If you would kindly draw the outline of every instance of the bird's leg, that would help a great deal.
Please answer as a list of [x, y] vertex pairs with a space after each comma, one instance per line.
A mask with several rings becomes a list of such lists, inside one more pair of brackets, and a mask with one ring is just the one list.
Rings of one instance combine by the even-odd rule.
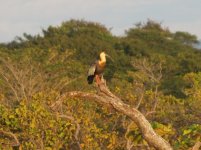
[[101, 80], [99, 76], [100, 75], [96, 75], [95, 77], [97, 85], [100, 85], [101, 81]]
[[100, 79], [101, 77], [101, 83], [105, 85], [106, 87], [106, 81], [103, 77], [103, 75], [101, 75]]

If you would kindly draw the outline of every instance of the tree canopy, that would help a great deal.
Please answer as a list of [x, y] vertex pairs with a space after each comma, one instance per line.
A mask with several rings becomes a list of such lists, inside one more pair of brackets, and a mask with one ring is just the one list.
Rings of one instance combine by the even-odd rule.
[[143, 137], [137, 125], [129, 118], [123, 114], [115, 111], [110, 107], [102, 107], [92, 101], [81, 101], [79, 97], [73, 98], [68, 96], [64, 99], [62, 104], [58, 103], [54, 105], [62, 96], [65, 93], [70, 91], [95, 92], [94, 86], [89, 86], [86, 81], [87, 71], [88, 67], [96, 60], [100, 50], [104, 50], [114, 59], [114, 63], [108, 59], [106, 69], [104, 75], [108, 86], [114, 94], [121, 98], [124, 103], [140, 111], [150, 122], [154, 131], [170, 143], [174, 149], [178, 149], [185, 150], [193, 147], [195, 143], [201, 141], [201, 110], [200, 106], [201, 94], [201, 52], [192, 45], [198, 42], [196, 36], [189, 33], [180, 31], [173, 33], [167, 28], [164, 28], [161, 23], [149, 20], [145, 23], [139, 23], [125, 32], [125, 36], [115, 36], [103, 24], [81, 20], [70, 20], [62, 23], [60, 26], [50, 26], [46, 29], [42, 30], [43, 35], [31, 35], [26, 33], [7, 44], [1, 43], [0, 48], [0, 149], [14, 149], [20, 144], [22, 149], [102, 149], [115, 149], [119, 150], [128, 149], [145, 149], [152, 148]]

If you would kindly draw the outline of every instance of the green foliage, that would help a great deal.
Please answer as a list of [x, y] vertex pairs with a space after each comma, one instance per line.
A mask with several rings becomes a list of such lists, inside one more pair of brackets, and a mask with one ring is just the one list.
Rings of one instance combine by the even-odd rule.
[[[1, 114], [2, 114], [0, 122], [0, 128], [3, 130], [15, 133], [19, 139], [21, 144], [22, 149], [37, 149], [46, 148], [57, 148], [68, 147], [69, 144], [72, 139], [73, 133], [75, 129], [75, 125], [71, 123], [73, 122], [68, 121], [58, 118], [53, 114], [49, 111], [48, 111], [43, 103], [42, 99], [46, 100], [52, 97], [44, 96], [40, 92], [39, 94], [34, 96], [32, 102], [28, 104], [24, 101], [21, 102], [12, 109], [6, 108], [7, 107], [1, 105]], [[5, 139], [1, 139], [2, 144], [3, 143], [8, 141]]]
[[174, 36], [174, 39], [179, 41], [185, 44], [190, 45], [198, 43], [197, 37], [194, 35], [192, 35], [186, 32], [176, 32]]
[[197, 141], [201, 141], [201, 125], [197, 124], [193, 124], [187, 127], [182, 128], [181, 133], [181, 134], [178, 139], [176, 143], [175, 144], [175, 148], [177, 149], [181, 149], [183, 150], [189, 148], [187, 147], [192, 147]]
[[[85, 20], [71, 20], [62, 23], [60, 26], [50, 26], [46, 29], [42, 29], [43, 35], [31, 35], [24, 32], [23, 37], [17, 37], [16, 40], [9, 43], [0, 45], [0, 132], [4, 132], [0, 137], [0, 149], [15, 149], [16, 142], [12, 134], [18, 138], [21, 149], [75, 149], [79, 146], [83, 149], [125, 149], [126, 145], [130, 142], [136, 146], [140, 144], [147, 145], [135, 123], [130, 125], [130, 120], [124, 116], [115, 112], [110, 108], [104, 108], [88, 100], [72, 99], [67, 98], [63, 100], [61, 104], [52, 110], [52, 105], [61, 97], [62, 93], [75, 90], [94, 92], [94, 87], [87, 84], [86, 79], [87, 70], [90, 64], [95, 61], [100, 51], [104, 50], [112, 57], [114, 61], [107, 59], [107, 65], [104, 75], [110, 89], [127, 103], [133, 107], [137, 107], [150, 121], [155, 131], [170, 142], [177, 149], [187, 149], [193, 146], [195, 142], [200, 140], [200, 123], [201, 77], [201, 52], [191, 46], [198, 41], [196, 36], [183, 32], [171, 33], [167, 28], [163, 28], [161, 24], [149, 19], [146, 23], [140, 23], [126, 31], [126, 36], [122, 37], [113, 36], [110, 31], [105, 26], [98, 23], [83, 21]], [[79, 129], [78, 137], [75, 136]]]

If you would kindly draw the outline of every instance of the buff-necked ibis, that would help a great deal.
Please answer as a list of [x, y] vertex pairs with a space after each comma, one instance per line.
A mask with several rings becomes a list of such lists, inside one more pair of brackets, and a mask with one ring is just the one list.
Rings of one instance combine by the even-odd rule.
[[108, 55], [107, 55], [104, 51], [100, 53], [99, 58], [99, 59], [95, 61], [95, 63], [91, 65], [88, 71], [88, 76], [87, 78], [88, 84], [92, 84], [95, 77], [95, 79], [96, 83], [99, 84], [100, 84], [102, 76], [103, 73], [106, 65], [106, 56], [109, 56], [107, 57], [112, 58]]

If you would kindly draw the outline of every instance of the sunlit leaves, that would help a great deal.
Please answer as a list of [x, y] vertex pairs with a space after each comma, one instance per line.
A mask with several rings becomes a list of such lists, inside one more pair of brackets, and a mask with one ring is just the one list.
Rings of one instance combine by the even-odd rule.
[[184, 149], [190, 147], [191, 147], [197, 142], [201, 140], [201, 125], [197, 124], [193, 124], [187, 127], [182, 128], [181, 133], [181, 134], [178, 139], [176, 143], [175, 147], [179, 149]]
[[171, 136], [175, 134], [175, 130], [172, 126], [171, 124], [165, 125], [157, 122], [153, 122], [152, 125], [153, 129], [160, 135], [166, 139], [170, 139]]
[[[89, 22], [82, 20], [71, 20], [62, 23], [60, 26], [50, 26], [42, 31], [43, 35], [32, 36], [32, 35], [25, 33], [23, 38], [18, 37], [14, 42], [0, 45], [0, 57], [2, 58], [0, 64], [1, 73], [0, 80], [0, 129], [6, 131], [11, 132], [17, 136], [23, 149], [77, 149], [74, 147], [79, 146], [83, 149], [125, 149], [128, 143], [136, 145], [147, 145], [142, 136], [139, 130], [135, 124], [128, 126], [130, 119], [114, 111], [113, 108], [105, 108], [87, 99], [83, 100], [66, 98], [53, 110], [51, 106], [58, 100], [63, 93], [74, 90], [87, 91], [94, 92], [94, 87], [87, 85], [86, 78], [86, 73], [89, 65], [95, 61], [100, 51], [105, 50], [114, 59], [114, 63], [107, 59], [107, 65], [104, 76], [110, 89], [126, 103], [133, 107], [138, 108], [148, 119], [157, 133], [169, 141], [177, 148], [185, 150], [192, 146], [195, 142], [200, 140], [201, 83], [201, 66], [200, 61], [201, 53], [190, 46], [198, 41], [195, 36], [184, 32], [180, 32], [172, 33], [160, 23], [150, 20], [145, 23], [140, 23], [126, 32], [126, 36], [122, 37], [113, 36], [105, 26], [98, 23]], [[7, 149], [12, 149], [12, 145], [13, 139], [0, 135], [0, 143], [8, 143]]]

